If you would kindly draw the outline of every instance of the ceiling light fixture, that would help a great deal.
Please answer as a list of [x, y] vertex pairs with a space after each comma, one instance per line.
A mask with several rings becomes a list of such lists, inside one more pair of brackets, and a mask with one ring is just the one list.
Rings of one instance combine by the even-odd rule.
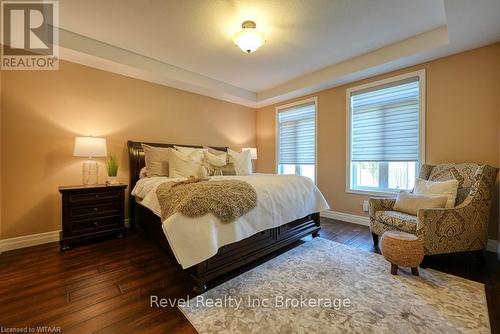
[[261, 33], [256, 30], [256, 25], [254, 21], [248, 21], [250, 20], [242, 22], [242, 30], [234, 36], [233, 41], [241, 50], [247, 53], [251, 53], [256, 51], [259, 47], [263, 45], [266, 41], [264, 37]]

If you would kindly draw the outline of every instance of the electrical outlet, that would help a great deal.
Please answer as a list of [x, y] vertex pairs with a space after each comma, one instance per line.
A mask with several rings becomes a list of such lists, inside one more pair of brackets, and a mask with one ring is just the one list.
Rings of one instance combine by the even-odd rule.
[[364, 200], [363, 203], [363, 211], [365, 212], [369, 212], [369, 202], [368, 200]]

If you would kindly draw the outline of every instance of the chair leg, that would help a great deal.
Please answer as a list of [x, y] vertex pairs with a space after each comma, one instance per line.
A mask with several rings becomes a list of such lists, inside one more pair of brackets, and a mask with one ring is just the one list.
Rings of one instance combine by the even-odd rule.
[[484, 259], [484, 250], [476, 250], [475, 253], [477, 259], [479, 263], [484, 264], [485, 260]]
[[422, 261], [422, 262], [419, 267], [423, 269], [426, 269], [428, 267], [428, 263], [429, 257], [428, 255], [425, 255]]
[[378, 247], [379, 241], [379, 236], [377, 234], [373, 233], [372, 232], [373, 242], [375, 247]]
[[397, 275], [398, 270], [398, 266], [394, 264], [391, 263], [391, 274], [393, 275]]

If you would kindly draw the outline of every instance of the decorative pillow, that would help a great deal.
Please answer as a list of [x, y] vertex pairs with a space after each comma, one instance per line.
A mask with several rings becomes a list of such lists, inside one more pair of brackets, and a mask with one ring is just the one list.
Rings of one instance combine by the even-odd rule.
[[208, 165], [216, 167], [221, 167], [226, 165], [227, 163], [227, 154], [224, 152], [223, 154], [217, 155], [213, 154], [208, 151], [204, 151], [204, 160]]
[[193, 151], [191, 154], [187, 155], [174, 149], [170, 149], [169, 156], [169, 177], [188, 177], [192, 176], [196, 177], [200, 176], [201, 170], [201, 159], [197, 159], [197, 152]]
[[430, 181], [418, 178], [416, 178], [415, 185], [413, 193], [416, 195], [433, 196], [444, 196], [448, 199], [445, 206], [447, 208], [451, 208], [455, 206], [455, 204], [459, 182], [458, 180], [452, 180], [440, 182], [436, 181]]
[[236, 170], [236, 175], [250, 175], [252, 174], [252, 170], [251, 151], [244, 151], [240, 153], [232, 150], [228, 149], [229, 159], [230, 162], [234, 164], [235, 172]]
[[204, 166], [208, 167], [208, 175], [214, 175], [214, 171], [221, 171], [223, 176], [232, 175], [237, 175], [233, 163], [228, 163], [227, 155], [225, 151], [220, 155], [216, 155], [206, 151], [204, 153], [204, 160], [203, 162]]
[[233, 176], [237, 175], [236, 170], [235, 172], [235, 167], [233, 163], [227, 163], [227, 164], [221, 167], [217, 168], [216, 169], [221, 171], [223, 176]]
[[201, 148], [197, 148], [180, 146], [174, 145], [174, 148], [178, 151], [186, 155], [188, 155], [192, 156], [193, 159], [198, 159], [201, 161], [203, 158], [203, 153], [205, 150]]
[[147, 176], [151, 177], [160, 176], [169, 176], [169, 148], [159, 147], [155, 147], [144, 144], [142, 146], [145, 156], [145, 165], [147, 173]]
[[147, 177], [147, 171], [146, 167], [142, 167], [144, 168], [141, 168], [139, 175], [139, 179], [141, 179]]
[[431, 208], [444, 208], [447, 202], [448, 197], [444, 196], [431, 196], [417, 195], [406, 192], [400, 192], [394, 205], [394, 210], [416, 216], [418, 209]]
[[204, 148], [203, 148], [205, 152], [208, 152], [215, 155], [227, 155], [227, 152], [214, 149], [213, 148], [204, 146]]

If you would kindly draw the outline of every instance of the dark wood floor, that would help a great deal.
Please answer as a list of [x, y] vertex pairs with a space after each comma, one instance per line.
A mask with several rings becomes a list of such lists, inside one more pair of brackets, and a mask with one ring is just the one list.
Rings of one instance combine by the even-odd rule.
[[[163, 297], [185, 297], [189, 292], [191, 282], [171, 257], [146, 240], [139, 232], [125, 239], [109, 240], [82, 246], [63, 253], [59, 252], [57, 244], [48, 244], [4, 253], [0, 255], [0, 326], [9, 327], [40, 326], [59, 326], [66, 333], [195, 333], [194, 329], [176, 308], [149, 308], [149, 296], [153, 294]], [[498, 332], [500, 315], [500, 276], [499, 263], [494, 254], [488, 253], [484, 264], [478, 263], [473, 255], [465, 254], [432, 257], [426, 263], [429, 267], [485, 283], [493, 332]], [[332, 220], [323, 219], [321, 237], [336, 241], [368, 251], [374, 251], [370, 233], [367, 227]]]

